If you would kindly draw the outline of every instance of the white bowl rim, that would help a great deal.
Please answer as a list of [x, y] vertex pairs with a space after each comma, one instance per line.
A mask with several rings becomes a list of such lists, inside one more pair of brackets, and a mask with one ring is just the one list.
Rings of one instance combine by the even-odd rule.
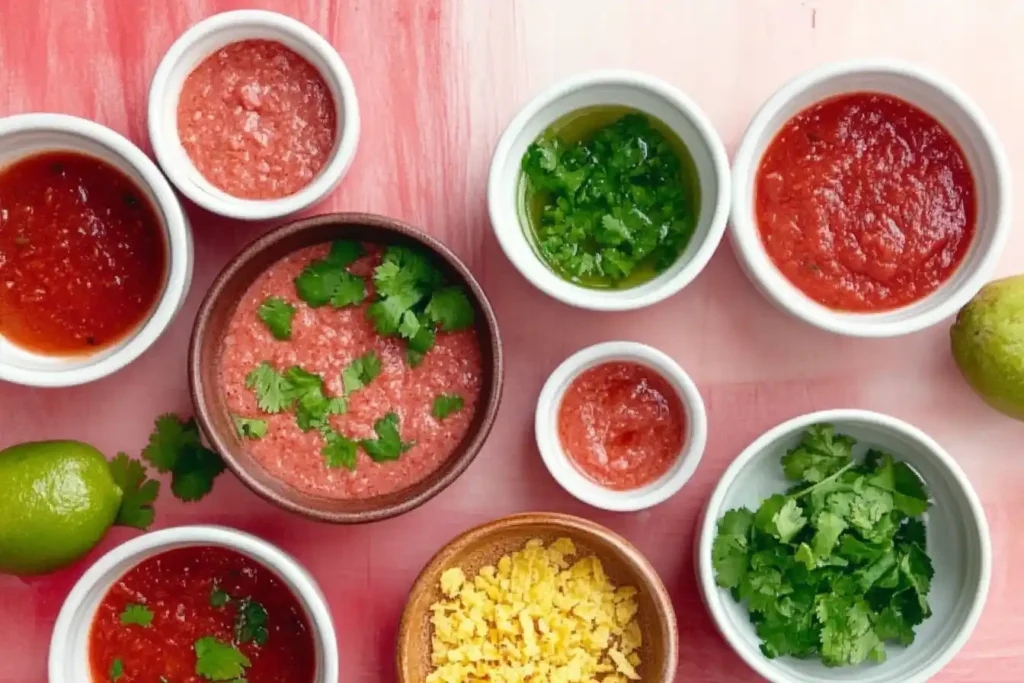
[[[326, 39], [310, 27], [294, 18], [268, 10], [243, 9], [221, 12], [196, 23], [179, 36], [163, 56], [153, 77], [149, 91], [147, 123], [150, 140], [158, 162], [177, 189], [196, 204], [214, 213], [233, 219], [252, 221], [275, 219], [296, 213], [320, 201], [338, 185], [350, 167], [356, 152], [361, 125], [357, 96], [351, 74], [337, 51]], [[331, 92], [336, 90], [344, 111], [335, 113], [339, 118], [344, 117], [336, 147], [328, 161], [310, 183], [292, 195], [268, 200], [257, 200], [234, 197], [223, 192], [215, 196], [192, 183], [191, 176], [199, 173], [187, 158], [183, 161], [172, 149], [172, 142], [162, 131], [168, 126], [176, 128], [177, 122], [166, 122], [162, 111], [172, 70], [198, 41], [227, 29], [253, 26], [265, 27], [285, 33], [304, 45], [327, 65], [329, 74], [321, 73]]]
[[142, 177], [144, 187], [153, 195], [161, 225], [165, 231], [167, 255], [167, 278], [160, 296], [148, 317], [127, 336], [122, 346], [106, 356], [86, 365], [66, 368], [29, 369], [11, 366], [0, 361], [0, 380], [36, 387], [69, 387], [94, 381], [114, 373], [135, 360], [151, 346], [166, 330], [184, 301], [191, 281], [193, 254], [192, 238], [187, 218], [175, 193], [154, 162], [129, 140], [112, 129], [90, 120], [70, 115], [49, 113], [26, 113], [0, 118], [0, 139], [8, 135], [32, 132], [52, 132], [85, 138], [107, 149]]
[[[823, 65], [798, 75], [778, 89], [759, 109], [743, 134], [733, 158], [732, 169], [733, 190], [729, 232], [744, 268], [766, 296], [788, 313], [816, 327], [836, 334], [866, 338], [894, 337], [916, 332], [934, 325], [949, 317], [966, 304], [993, 275], [1010, 233], [1012, 198], [1009, 161], [994, 129], [983, 112], [964, 91], [947, 79], [925, 68], [901, 60], [859, 59]], [[784, 290], [774, 286], [776, 278], [768, 276], [777, 269], [763, 249], [751, 212], [752, 197], [742, 190], [747, 186], [745, 179], [756, 173], [760, 160], [753, 157], [759, 141], [769, 133], [768, 126], [773, 116], [797, 95], [816, 85], [839, 77], [858, 73], [876, 73], [898, 76], [917, 81], [940, 93], [967, 116], [978, 130], [994, 168], [1000, 206], [995, 207], [996, 218], [990, 247], [982, 256], [975, 270], [940, 303], [905, 320], [878, 321], [872, 313], [853, 314], [830, 310], [814, 302], [783, 278]]]
[[[633, 341], [613, 341], [600, 343], [581, 349], [562, 362], [546, 381], [537, 402], [534, 425], [536, 442], [543, 462], [554, 479], [569, 493], [581, 501], [599, 509], [620, 512], [644, 510], [664, 502], [679, 492], [692, 476], [702, 459], [707, 439], [707, 416], [704, 402], [695, 383], [676, 361], [656, 348]], [[562, 449], [557, 432], [557, 414], [568, 385], [582, 372], [603, 363], [617, 360], [638, 363], [657, 372], [667, 380], [679, 396], [687, 420], [689, 437], [672, 468], [659, 479], [640, 489], [617, 491], [600, 486], [579, 471]]]
[[[963, 625], [950, 645], [930, 662], [920, 673], [900, 683], [925, 683], [949, 663], [970, 638], [982, 614], [990, 588], [992, 568], [992, 550], [988, 524], [980, 500], [960, 466], [939, 444], [920, 429], [902, 420], [882, 413], [859, 409], [832, 409], [799, 415], [774, 426], [756, 439], [732, 461], [717, 484], [705, 508], [699, 529], [699, 541], [696, 560], [700, 592], [705, 596], [725, 592], [715, 581], [711, 559], [713, 542], [727, 493], [743, 469], [770, 444], [784, 436], [818, 423], [866, 422], [900, 434], [920, 444], [929, 451], [950, 474], [963, 495], [972, 513], [973, 530], [977, 532], [981, 551], [979, 585]], [[748, 646], [726, 626], [728, 622], [714, 601], [706, 598], [704, 602], [717, 628], [731, 647], [753, 670], [773, 683], [790, 683], [791, 679], [776, 668], [770, 660]]]
[[[489, 168], [487, 192], [488, 210], [492, 228], [505, 255], [526, 280], [548, 295], [570, 306], [597, 311], [619, 311], [634, 310], [655, 304], [679, 292], [704, 270], [725, 234], [730, 204], [730, 185], [729, 160], [724, 144], [709, 118], [694, 100], [666, 81], [644, 73], [621, 69], [606, 69], [586, 72], [558, 82], [537, 94], [510, 121], [496, 144]], [[649, 91], [681, 112], [697, 129], [711, 159], [718, 190], [708, 234], [683, 269], [647, 294], [628, 298], [607, 296], [607, 291], [579, 286], [552, 274], [554, 278], [540, 281], [530, 276], [525, 264], [528, 260], [538, 262], [545, 270], [550, 269], [531, 248], [528, 255], [516, 247], [513, 236], [524, 231], [518, 216], [508, 216], [498, 209], [507, 193], [517, 191], [503, 184], [501, 170], [521, 130], [546, 107], [571, 94], [595, 86], [610, 86]], [[618, 294], [630, 290], [611, 290]]]
[[67, 657], [74, 655], [68, 651], [68, 639], [71, 626], [89, 592], [98, 584], [118, 565], [160, 548], [181, 545], [213, 545], [232, 549], [263, 564], [284, 579], [300, 600], [310, 621], [323, 656], [323, 669], [317, 683], [337, 683], [339, 663], [336, 634], [330, 612], [323, 596], [311, 576], [296, 560], [272, 544], [251, 534], [227, 527], [215, 525], [191, 525], [161, 529], [135, 537], [110, 550], [92, 565], [79, 579], [66, 598], [57, 617], [51, 638], [48, 660], [49, 681], [63, 681], [62, 677], [53, 678], [62, 669]]

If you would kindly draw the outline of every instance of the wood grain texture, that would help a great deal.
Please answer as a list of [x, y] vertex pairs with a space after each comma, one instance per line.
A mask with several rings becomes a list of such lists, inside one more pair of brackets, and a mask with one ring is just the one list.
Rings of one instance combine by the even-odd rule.
[[[632, 67], [666, 78], [702, 104], [731, 150], [760, 102], [794, 74], [828, 61], [861, 56], [900, 57], [937, 70], [959, 83], [987, 111], [1015, 167], [1024, 166], [1023, 91], [1014, 85], [1024, 63], [1024, 4], [1013, 0], [579, 0], [257, 0], [243, 3], [230, 0], [0, 0], [0, 114], [45, 110], [79, 114], [109, 125], [148, 149], [144, 119], [148, 82], [164, 50], [190, 24], [217, 11], [255, 6], [276, 9], [304, 21], [329, 38], [352, 69], [365, 123], [357, 159], [340, 188], [318, 210], [374, 210], [420, 225], [465, 258], [492, 298], [506, 343], [507, 378], [505, 399], [490, 441], [473, 466], [452, 488], [413, 514], [368, 527], [340, 528], [301, 521], [259, 500], [229, 475], [217, 482], [216, 496], [190, 506], [162, 497], [157, 516], [160, 527], [197, 522], [223, 523], [256, 533], [296, 555], [315, 575], [327, 594], [338, 627], [343, 682], [393, 682], [393, 648], [404, 598], [421, 566], [451, 537], [473, 525], [508, 513], [539, 509], [583, 514], [624, 534], [652, 559], [673, 597], [680, 623], [680, 681], [739, 683], [757, 680], [716, 634], [698, 596], [690, 554], [696, 516], [727, 463], [758, 434], [786, 418], [814, 409], [863, 406], [909, 420], [935, 437], [961, 462], [982, 497], [992, 529], [995, 565], [991, 599], [972, 641], [936, 681], [984, 683], [1019, 682], [1024, 661], [1024, 582], [1017, 569], [1024, 560], [1024, 538], [1014, 526], [1024, 509], [1024, 427], [987, 409], [959, 379], [948, 352], [946, 326], [894, 341], [845, 340], [810, 329], [770, 307], [743, 278], [728, 248], [721, 249], [705, 273], [683, 293], [644, 312], [602, 315], [569, 309], [538, 293], [505, 260], [488, 229], [484, 193], [489, 154], [505, 122], [537, 90], [571, 74], [597, 67]], [[675, 499], [653, 510], [629, 515], [598, 513], [574, 501], [545, 473], [532, 439], [532, 413], [541, 384], [562, 358], [587, 344], [619, 337], [651, 343], [675, 357], [694, 376], [709, 406], [709, 449], [694, 479]], [[94, 385], [55, 392], [0, 385], [0, 446], [42, 438], [81, 438], [108, 452], [139, 452], [157, 413], [190, 410], [184, 369], [187, 340], [198, 302], [221, 266], [264, 227], [229, 223], [190, 207], [196, 242], [196, 272], [188, 302], [169, 332], [129, 369]], [[82, 563], [52, 576], [28, 581], [0, 576], [0, 683], [44, 682], [49, 633], [63, 598], [89, 562], [132, 534], [118, 528]], [[1015, 229], [1000, 268], [1006, 274], [1024, 269], [1024, 233]]]

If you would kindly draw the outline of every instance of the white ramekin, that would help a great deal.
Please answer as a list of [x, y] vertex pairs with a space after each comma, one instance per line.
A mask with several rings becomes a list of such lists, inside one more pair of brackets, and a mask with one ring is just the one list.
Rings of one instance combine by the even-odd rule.
[[[584, 309], [611, 311], [638, 309], [658, 302], [676, 293], [696, 278], [707, 264], [724, 235], [730, 202], [730, 183], [728, 160], [723, 143], [703, 111], [679, 90], [665, 82], [643, 74], [625, 71], [598, 71], [569, 79], [553, 86], [528, 103], [511, 121], [501, 137], [493, 154], [488, 180], [488, 208], [493, 229], [505, 254], [524, 277], [542, 291], [564, 303]], [[674, 265], [647, 283], [631, 288], [618, 290], [586, 288], [564, 280], [551, 270], [536, 252], [519, 215], [519, 195], [522, 178], [521, 161], [530, 144], [555, 122], [573, 111], [600, 105], [626, 106], [643, 112], [659, 120], [675, 132], [690, 151], [697, 171], [701, 194], [700, 213], [692, 240]]]
[[[959, 88], [944, 79], [912, 65], [889, 61], [852, 61], [822, 67], [801, 75], [776, 92], [758, 111], [744, 135], [733, 160], [732, 181], [733, 186], [730, 237], [740, 264], [757, 289], [783, 310], [819, 328], [839, 334], [861, 337], [888, 337], [907, 334], [929, 327], [954, 314], [991, 278], [1009, 233], [1011, 213], [1011, 188], [1009, 166], [1002, 146], [982, 112]], [[962, 263], [949, 280], [926, 298], [900, 309], [875, 313], [856, 313], [831, 310], [806, 296], [777, 269], [765, 251], [755, 220], [755, 179], [764, 152], [782, 126], [795, 115], [823, 99], [850, 92], [877, 92], [896, 96], [931, 114], [951, 133], [963, 149], [974, 176], [978, 200], [976, 236]]]
[[0, 168], [27, 156], [49, 151], [71, 151], [101, 159], [124, 173], [145, 195], [153, 206], [162, 226], [167, 254], [167, 269], [162, 289], [152, 311], [135, 330], [118, 343], [89, 355], [53, 356], [34, 353], [10, 343], [0, 336], [0, 380], [31, 386], [58, 387], [82, 384], [104, 377], [122, 368], [147, 350], [166, 329], [183, 303], [191, 281], [193, 258], [192, 238], [189, 224], [176, 195], [155, 164], [127, 138], [97, 123], [68, 115], [33, 113], [0, 118]]
[[[218, 14], [198, 23], [181, 35], [164, 56], [153, 78], [149, 94], [148, 111], [149, 136], [158, 162], [172, 182], [186, 197], [209, 211], [231, 218], [246, 220], [264, 220], [278, 218], [298, 212], [318, 202], [336, 187], [347, 171], [355, 155], [360, 131], [360, 117], [354, 84], [347, 68], [336, 50], [321, 36], [303, 23], [278, 13], [260, 10], [239, 10]], [[332, 92], [337, 121], [335, 146], [327, 163], [311, 183], [292, 195], [277, 199], [257, 200], [234, 197], [213, 186], [194, 166], [180, 142], [177, 126], [177, 110], [181, 88], [188, 75], [207, 57], [228, 44], [251, 39], [278, 41], [299, 54], [318, 70]]]
[[296, 560], [276, 547], [252, 535], [228, 528], [215, 526], [184, 526], [160, 530], [139, 536], [115, 548], [103, 556], [84, 573], [65, 600], [57, 619], [51, 640], [48, 665], [48, 683], [92, 683], [89, 660], [89, 634], [96, 610], [112, 585], [129, 570], [148, 558], [173, 549], [191, 546], [216, 546], [232, 549], [263, 565], [274, 573], [294, 593], [310, 622], [316, 649], [316, 676], [313, 683], [337, 683], [339, 679], [338, 651], [335, 630], [326, 601], [314, 579]]
[[[700, 593], [718, 629], [741, 658], [760, 675], [774, 683], [924, 683], [938, 673], [967, 642], [983, 610], [991, 583], [992, 553], [987, 521], [978, 497], [957, 462], [932, 439], [918, 429], [898, 419], [870, 411], [846, 409], [819, 412], [796, 417], [769, 430], [745, 449], [728, 467], [714, 491], [699, 525], [694, 556]], [[826, 668], [819, 660], [769, 659], [763, 655], [746, 607], [736, 602], [729, 591], [716, 585], [711, 557], [718, 521], [730, 508], [745, 507], [755, 511], [766, 497], [784, 492], [793, 485], [782, 473], [781, 457], [797, 444], [808, 425], [830, 423], [838, 432], [851, 435], [859, 442], [854, 456], [861, 457], [868, 446], [880, 448], [914, 468], [926, 482], [934, 501], [926, 516], [927, 546], [936, 570], [928, 597], [934, 614], [916, 629], [916, 641], [907, 648], [887, 644], [887, 662], [842, 668]]]
[[[694, 382], [676, 362], [664, 353], [652, 347], [634, 342], [616, 341], [602, 343], [585, 348], [565, 360], [548, 378], [538, 400], [535, 417], [535, 436], [542, 459], [551, 474], [563, 488], [578, 499], [597, 508], [613, 511], [634, 511], [648, 508], [663, 502], [678, 492], [692, 476], [703, 456], [707, 435], [707, 417], [704, 402]], [[686, 434], [681, 452], [672, 466], [661, 478], [641, 488], [621, 491], [606, 488], [596, 483], [579, 471], [563, 450], [558, 432], [558, 413], [565, 393], [574, 380], [588, 369], [609, 362], [632, 362], [648, 367], [666, 379], [678, 395], [686, 416]]]

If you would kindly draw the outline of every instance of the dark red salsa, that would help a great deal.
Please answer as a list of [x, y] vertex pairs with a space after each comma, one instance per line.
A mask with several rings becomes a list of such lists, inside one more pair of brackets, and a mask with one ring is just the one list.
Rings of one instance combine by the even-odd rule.
[[74, 152], [50, 151], [21, 159], [0, 170], [0, 334], [13, 344], [35, 352], [53, 355], [84, 355], [117, 343], [147, 317], [159, 297], [165, 277], [167, 258], [163, 229], [153, 205], [132, 180], [115, 167], [99, 159]]
[[878, 93], [852, 93], [819, 102], [789, 119], [767, 148], [756, 175], [756, 216], [762, 242], [778, 270], [809, 297], [830, 308], [852, 311], [890, 310], [916, 302], [936, 290], [957, 269], [969, 247], [976, 228], [976, 189], [966, 157], [954, 137], [933, 116], [898, 98]]
[[218, 547], [204, 546], [175, 549], [152, 557], [130, 570], [110, 589], [97, 610], [90, 633], [90, 663], [95, 683], [115, 680], [119, 683], [208, 683], [210, 675], [200, 675], [196, 669], [211, 671], [210, 666], [234, 665], [247, 683], [313, 683], [316, 670], [315, 644], [308, 620], [296, 597], [271, 571], [236, 551]]

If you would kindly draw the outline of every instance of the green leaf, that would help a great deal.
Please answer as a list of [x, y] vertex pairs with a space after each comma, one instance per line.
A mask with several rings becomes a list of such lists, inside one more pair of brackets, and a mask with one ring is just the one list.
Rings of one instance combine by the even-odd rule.
[[381, 462], [397, 460], [401, 454], [407, 451], [414, 446], [416, 442], [403, 442], [400, 437], [399, 428], [399, 419], [397, 413], [390, 412], [374, 423], [374, 430], [378, 436], [377, 440], [361, 439], [360, 444], [369, 456], [376, 462]]
[[196, 641], [194, 646], [197, 658], [195, 670], [196, 674], [205, 678], [210, 681], [231, 681], [244, 677], [246, 668], [252, 665], [250, 660], [234, 646], [211, 636], [207, 636]]
[[376, 301], [366, 308], [366, 315], [374, 324], [377, 333], [383, 336], [393, 336], [397, 334], [405, 313], [422, 299], [422, 294], [414, 290]]
[[790, 450], [782, 459], [783, 467], [787, 478], [797, 481], [804, 481], [811, 484], [819, 482], [832, 475], [851, 462], [854, 440], [848, 436], [835, 434], [832, 425], [820, 424], [809, 427], [804, 434], [800, 443], [796, 448]]
[[363, 388], [375, 379], [381, 373], [381, 362], [375, 351], [371, 351], [354, 359], [342, 372], [342, 381], [346, 395]]
[[268, 362], [264, 361], [247, 375], [245, 385], [248, 389], [255, 390], [257, 397], [257, 403], [261, 411], [269, 413], [279, 413], [290, 407], [294, 400], [290, 383]]
[[329, 303], [342, 282], [343, 276], [346, 272], [343, 267], [325, 260], [315, 260], [306, 266], [294, 282], [298, 296], [312, 308], [318, 308]]
[[119, 658], [115, 658], [112, 663], [109, 673], [109, 677], [112, 682], [115, 682], [123, 676], [124, 670], [123, 661]]
[[276, 340], [291, 340], [292, 320], [295, 314], [295, 308], [284, 300], [278, 297], [270, 297], [265, 300], [258, 310], [258, 314]]
[[744, 508], [727, 511], [717, 524], [717, 533], [712, 546], [712, 565], [715, 571], [717, 585], [727, 588], [738, 588], [746, 574], [749, 564], [749, 539], [753, 523], [754, 516], [752, 512]]
[[226, 466], [220, 456], [215, 452], [199, 445], [183, 452], [176, 465], [172, 474], [171, 491], [176, 497], [185, 502], [193, 502], [199, 500], [212, 491], [214, 479], [224, 471]]
[[[194, 419], [184, 420], [173, 414], [167, 414], [158, 418], [155, 428], [142, 455], [159, 471], [172, 473], [171, 492], [181, 500], [188, 502], [199, 500], [212, 490], [213, 481], [225, 468], [224, 462], [217, 453], [206, 448], [201, 443], [198, 427]], [[155, 495], [156, 487], [149, 490]]]
[[844, 520], [830, 511], [822, 511], [814, 520], [815, 531], [812, 542], [813, 551], [816, 558], [827, 558], [832, 552], [842, 532], [846, 530], [847, 526]]
[[133, 603], [128, 603], [120, 615], [120, 622], [125, 625], [138, 625], [147, 628], [151, 626], [154, 615], [152, 611], [144, 605]]
[[352, 240], [335, 240], [331, 245], [329, 253], [325, 260], [329, 263], [340, 268], [345, 268], [364, 256], [366, 252], [360, 243]]
[[442, 420], [454, 413], [462, 410], [464, 406], [464, 399], [460, 396], [456, 394], [452, 394], [440, 393], [434, 400], [432, 410], [432, 414], [437, 420]]
[[[431, 322], [439, 325], [443, 331], [450, 332], [469, 328], [474, 325], [475, 313], [473, 306], [463, 288], [451, 286], [438, 290], [432, 296], [425, 310], [426, 315]], [[413, 335], [403, 335], [409, 337]]]
[[869, 484], [892, 493], [895, 507], [909, 517], [919, 516], [928, 510], [929, 502], [929, 494], [923, 481], [913, 469], [903, 462], [896, 462], [890, 454], [872, 450], [868, 452], [867, 461], [874, 466], [875, 472], [867, 479]]
[[357, 450], [359, 443], [331, 430], [324, 434], [326, 444], [321, 452], [324, 457], [326, 466], [330, 468], [344, 467], [352, 472], [356, 469], [357, 459]]
[[109, 465], [112, 478], [122, 492], [121, 504], [114, 524], [131, 527], [145, 531], [153, 523], [155, 514], [153, 504], [158, 496], [160, 485], [158, 481], [147, 478], [145, 469], [141, 462], [130, 458], [124, 453], [118, 453]]
[[367, 293], [365, 280], [348, 272], [341, 273], [341, 275], [338, 283], [331, 297], [330, 302], [333, 307], [340, 308], [361, 304], [366, 299]]
[[242, 438], [260, 439], [265, 436], [267, 432], [268, 424], [265, 420], [253, 418], [247, 418], [240, 416], [234, 415], [232, 416], [238, 435]]
[[211, 591], [209, 602], [212, 607], [219, 607], [227, 605], [231, 602], [231, 596], [225, 591], [215, 585]]
[[265, 645], [269, 637], [269, 632], [267, 627], [268, 619], [268, 614], [262, 603], [246, 598], [239, 602], [235, 625], [235, 636], [236, 642], [243, 644], [251, 642], [260, 646]]
[[884, 652], [881, 648], [882, 643], [874, 631], [872, 623], [873, 612], [870, 607], [863, 599], [834, 595], [824, 595], [817, 597], [816, 614], [822, 624], [821, 643], [822, 662], [827, 666], [849, 666], [859, 664], [871, 658], [877, 661], [884, 659]]
[[142, 457], [150, 463], [158, 472], [165, 473], [171, 470], [174, 466], [180, 453], [192, 447], [200, 444], [198, 429], [193, 421], [183, 422], [175, 415], [170, 413], [159, 416], [156, 421], [154, 430], [149, 437], [149, 442], [142, 452]]
[[777, 494], [764, 501], [755, 516], [755, 523], [759, 529], [775, 537], [784, 543], [788, 543], [794, 536], [806, 526], [807, 522], [796, 500]]

